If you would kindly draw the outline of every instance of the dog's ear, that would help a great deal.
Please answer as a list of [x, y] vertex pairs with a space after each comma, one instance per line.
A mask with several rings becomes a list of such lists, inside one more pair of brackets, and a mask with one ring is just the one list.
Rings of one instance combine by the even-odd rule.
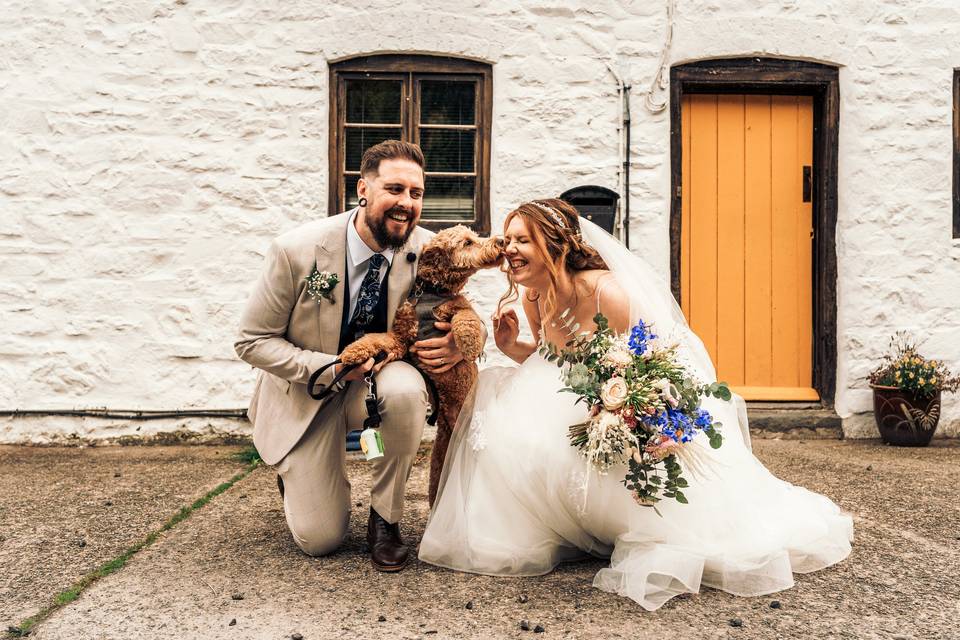
[[417, 271], [419, 277], [429, 282], [438, 282], [441, 271], [442, 252], [438, 246], [431, 244], [424, 248], [420, 256]]
[[425, 265], [430, 266], [436, 266], [441, 257], [441, 252], [438, 246], [432, 243], [425, 246], [420, 255], [419, 268], [423, 269]]

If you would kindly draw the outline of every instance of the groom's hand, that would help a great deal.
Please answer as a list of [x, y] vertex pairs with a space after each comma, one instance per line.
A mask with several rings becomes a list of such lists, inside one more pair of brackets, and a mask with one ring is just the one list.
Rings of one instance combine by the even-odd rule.
[[447, 332], [443, 337], [434, 338], [417, 341], [410, 349], [418, 358], [422, 366], [427, 372], [435, 374], [443, 373], [451, 369], [464, 358], [455, 342], [451, 329], [452, 325], [447, 322], [435, 322], [434, 325], [438, 330]]
[[[346, 383], [363, 379], [371, 370], [374, 370], [376, 365], [373, 358], [369, 358], [368, 360], [357, 366], [342, 378], [342, 382]], [[334, 366], [334, 377], [341, 371], [342, 367], [347, 365], [339, 364]]]

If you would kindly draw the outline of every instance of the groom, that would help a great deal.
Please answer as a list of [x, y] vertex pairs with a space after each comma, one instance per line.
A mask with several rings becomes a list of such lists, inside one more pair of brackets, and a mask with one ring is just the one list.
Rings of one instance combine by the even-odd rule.
[[[422, 376], [406, 362], [388, 360], [375, 365], [372, 359], [348, 374], [325, 401], [312, 400], [305, 385], [313, 372], [336, 359], [342, 349], [364, 333], [387, 331], [414, 281], [420, 250], [433, 234], [418, 227], [424, 191], [424, 158], [418, 145], [388, 139], [363, 153], [357, 190], [360, 206], [346, 213], [311, 222], [277, 237], [269, 249], [264, 270], [243, 312], [236, 351], [243, 360], [260, 369], [249, 410], [254, 429], [254, 443], [263, 460], [276, 467], [288, 526], [298, 547], [311, 556], [334, 552], [346, 535], [350, 511], [350, 487], [345, 468], [345, 432], [360, 429], [367, 414], [364, 401], [367, 389], [363, 376], [375, 371], [385, 455], [370, 462], [371, 490], [367, 538], [374, 567], [381, 571], [400, 571], [408, 559], [408, 550], [397, 527], [403, 511], [405, 487], [421, 438], [429, 401]], [[414, 346], [425, 368], [441, 373], [463, 359], [449, 332], [445, 337], [418, 342]], [[329, 386], [340, 366], [327, 369], [319, 383]]]

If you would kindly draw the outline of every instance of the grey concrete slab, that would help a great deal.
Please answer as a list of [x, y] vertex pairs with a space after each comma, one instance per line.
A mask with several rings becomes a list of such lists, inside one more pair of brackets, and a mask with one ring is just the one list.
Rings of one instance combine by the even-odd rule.
[[[834, 497], [857, 517], [854, 554], [842, 564], [814, 574], [798, 576], [795, 588], [767, 597], [739, 598], [708, 589], [696, 597], [675, 599], [655, 613], [647, 613], [632, 601], [592, 589], [591, 577], [605, 563], [592, 561], [566, 565], [539, 578], [501, 578], [463, 574], [415, 562], [400, 574], [382, 575], [371, 569], [363, 545], [369, 488], [363, 461], [349, 462], [355, 502], [350, 536], [342, 550], [326, 558], [309, 558], [300, 553], [287, 534], [273, 472], [261, 468], [134, 559], [124, 570], [102, 581], [37, 628], [35, 638], [293, 638], [381, 638], [526, 637], [534, 634], [519, 628], [521, 619], [544, 626], [544, 637], [583, 638], [960, 638], [957, 630], [960, 565], [955, 488], [947, 485], [960, 459], [960, 443], [937, 441], [933, 447], [917, 450], [891, 449], [875, 443], [831, 441], [757, 441], [756, 454], [779, 476]], [[404, 530], [412, 541], [419, 540], [425, 521], [425, 459], [414, 469]]]
[[156, 530], [172, 515], [245, 467], [229, 456], [239, 448], [190, 446], [160, 447], [49, 448], [0, 446], [0, 631], [17, 624], [49, 604], [52, 597]]

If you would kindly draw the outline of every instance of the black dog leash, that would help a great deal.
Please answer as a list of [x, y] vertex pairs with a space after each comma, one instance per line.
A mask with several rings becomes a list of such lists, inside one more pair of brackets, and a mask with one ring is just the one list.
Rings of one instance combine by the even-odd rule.
[[[334, 361], [318, 369], [311, 375], [307, 385], [307, 393], [316, 400], [322, 400], [331, 394], [336, 385], [346, 376], [361, 364], [355, 364], [347, 365], [341, 369], [330, 384], [317, 390], [317, 384], [320, 377], [328, 368], [343, 363], [339, 358]], [[364, 379], [368, 386], [368, 391], [365, 401], [368, 416], [365, 420], [363, 426], [374, 428], [378, 427], [381, 421], [378, 405], [378, 400], [375, 376], [371, 372]], [[415, 368], [424, 380], [429, 391], [434, 409], [427, 421], [430, 426], [435, 426], [439, 416], [440, 407], [439, 394], [434, 381], [410, 360], [403, 360]], [[387, 356], [386, 352], [381, 351], [374, 356], [374, 364], [378, 363], [384, 360]]]
[[[342, 364], [342, 360], [338, 358], [336, 360], [323, 366], [314, 372], [310, 377], [307, 384], [307, 390], [309, 395], [316, 400], [323, 400], [330, 394], [338, 383], [351, 372], [358, 367], [361, 363], [352, 364], [344, 366], [329, 385], [316, 390], [317, 383], [321, 375], [328, 369], [338, 364]], [[375, 364], [380, 362], [387, 357], [387, 353], [382, 351], [376, 354], [373, 359]]]

